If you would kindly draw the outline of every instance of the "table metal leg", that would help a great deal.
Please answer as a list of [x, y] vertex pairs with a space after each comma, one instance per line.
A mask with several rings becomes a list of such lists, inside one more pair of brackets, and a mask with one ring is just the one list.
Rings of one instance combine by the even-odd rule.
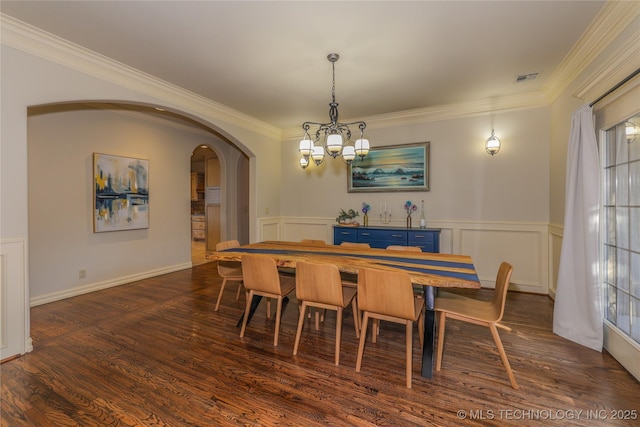
[[[247, 320], [247, 325], [249, 324], [259, 304], [263, 297], [264, 296], [258, 295], [254, 295], [252, 301], [249, 312]], [[282, 309], [282, 313], [283, 313], [289, 301], [289, 299], [286, 295], [283, 299]], [[236, 326], [241, 328], [245, 313], [243, 313]]]
[[422, 357], [422, 368], [421, 375], [426, 378], [431, 379], [433, 374], [433, 359], [435, 347], [435, 313], [434, 309], [435, 303], [435, 296], [434, 287], [423, 285], [426, 308], [424, 319], [424, 337]]

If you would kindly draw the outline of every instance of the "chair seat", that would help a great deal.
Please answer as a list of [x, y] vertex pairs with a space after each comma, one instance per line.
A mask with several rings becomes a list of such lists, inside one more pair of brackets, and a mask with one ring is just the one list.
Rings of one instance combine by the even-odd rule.
[[443, 291], [439, 291], [438, 296], [435, 301], [435, 310], [440, 311], [444, 311], [462, 317], [484, 322], [495, 322], [500, 315], [500, 311], [496, 309], [492, 301], [482, 301]]

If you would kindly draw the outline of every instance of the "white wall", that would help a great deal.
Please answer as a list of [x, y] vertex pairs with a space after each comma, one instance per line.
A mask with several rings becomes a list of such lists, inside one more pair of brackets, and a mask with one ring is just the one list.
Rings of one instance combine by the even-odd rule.
[[[75, 109], [49, 107], [30, 115], [28, 122], [28, 160], [30, 297], [33, 304], [59, 298], [61, 293], [76, 294], [84, 289], [91, 290], [131, 276], [150, 275], [187, 267], [191, 267], [189, 178], [191, 153], [199, 144], [212, 144], [212, 136], [194, 134], [175, 127], [163, 125], [156, 120], [146, 120], [140, 116], [113, 110], [95, 109]], [[93, 234], [93, 166], [92, 153], [106, 154], [149, 159], [150, 225], [148, 229]], [[86, 278], [79, 278], [79, 270], [86, 270]]]
[[[409, 199], [417, 203], [425, 199], [427, 220], [450, 220], [519, 221], [548, 222], [549, 152], [549, 112], [547, 107], [522, 111], [433, 122], [416, 125], [372, 129], [367, 132], [372, 147], [430, 141], [430, 192], [347, 193], [346, 165], [339, 159], [327, 158], [318, 168], [314, 164], [303, 171], [298, 165], [297, 141], [288, 141], [283, 148], [282, 177], [282, 194], [293, 195], [282, 200], [283, 215], [291, 216], [337, 216], [339, 208], [353, 208], [359, 210], [362, 202], [367, 201], [372, 207], [371, 225], [378, 223], [379, 205], [387, 202], [399, 224], [404, 224], [403, 203]], [[493, 157], [484, 152], [484, 141], [490, 136], [492, 127], [503, 143], [501, 151]]]
[[[279, 171], [268, 167], [268, 163], [279, 164], [280, 152], [279, 132], [271, 126], [220, 106], [158, 80], [84, 51], [77, 46], [51, 39], [45, 34], [38, 34], [18, 23], [13, 24], [3, 16], [1, 55], [2, 60], [0, 126], [1, 155], [0, 160], [0, 240], [3, 246], [2, 261], [7, 280], [1, 282], [8, 309], [0, 313], [3, 324], [9, 331], [19, 330], [20, 340], [12, 339], [2, 347], [1, 358], [30, 351], [29, 323], [30, 271], [40, 271], [37, 266], [29, 266], [29, 225], [27, 145], [27, 111], [30, 106], [83, 101], [94, 102], [119, 102], [162, 107], [201, 122], [213, 129], [248, 155], [251, 191], [249, 206], [249, 238], [255, 241], [257, 234], [257, 208], [265, 205], [274, 206], [274, 215], [279, 213]], [[59, 280], [68, 277], [77, 282], [77, 271], [90, 261], [84, 257], [82, 264], [74, 259], [55, 270]], [[122, 281], [136, 280], [148, 273], [152, 261], [145, 261], [146, 265], [138, 266], [137, 272], [121, 277]], [[140, 257], [140, 246], [132, 242], [125, 253], [119, 253], [122, 260]], [[175, 267], [177, 258], [165, 255], [161, 259], [165, 264], [154, 271], [159, 273]], [[89, 275], [100, 260], [92, 258], [86, 268]], [[24, 248], [5, 253], [4, 244]], [[257, 179], [256, 172], [269, 173], [269, 179]], [[89, 165], [87, 157], [79, 157], [85, 168]], [[165, 159], [160, 159], [159, 167], [168, 167]], [[48, 247], [55, 251], [55, 242], [47, 242]], [[107, 280], [108, 285], [118, 284], [119, 280]], [[56, 283], [52, 289], [60, 289], [61, 283]], [[86, 218], [81, 227], [89, 227]], [[73, 248], [74, 256], [78, 256], [78, 248]], [[137, 239], [141, 237], [139, 232], [133, 232]], [[107, 241], [119, 237], [103, 237]], [[97, 282], [96, 287], [102, 286], [105, 282]], [[189, 181], [184, 180], [185, 192]], [[35, 292], [41, 292], [39, 284]], [[17, 336], [10, 334], [1, 338]]]
[[[310, 166], [304, 171], [298, 165], [297, 140], [287, 141], [283, 146], [282, 177], [282, 219], [278, 222], [262, 221], [265, 236], [277, 235], [286, 240], [317, 238], [332, 242], [332, 226], [340, 208], [359, 210], [364, 200], [372, 206], [369, 225], [381, 225], [378, 208], [385, 203], [393, 212], [391, 225], [406, 226], [406, 216], [402, 208], [407, 199], [415, 203], [425, 200], [427, 227], [441, 228], [441, 252], [471, 254], [484, 286], [494, 286], [498, 264], [504, 259], [514, 265], [513, 288], [542, 294], [548, 292], [547, 251], [547, 229], [549, 209], [549, 172], [550, 120], [548, 107], [523, 110], [398, 126], [375, 128], [375, 121], [367, 124], [372, 128], [367, 134], [373, 147], [430, 141], [430, 192], [347, 193], [346, 165], [339, 159], [326, 158], [320, 167]], [[492, 157], [485, 152], [484, 143], [494, 128], [503, 145], [499, 153]], [[413, 218], [416, 227], [419, 213]]]

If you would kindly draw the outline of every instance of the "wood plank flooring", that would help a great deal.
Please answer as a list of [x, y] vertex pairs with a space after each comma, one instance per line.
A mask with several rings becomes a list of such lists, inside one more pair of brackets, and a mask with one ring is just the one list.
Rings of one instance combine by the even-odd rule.
[[[1, 426], [215, 426], [330, 425], [334, 426], [587, 425], [640, 425], [640, 384], [607, 353], [596, 353], [552, 334], [552, 301], [545, 296], [510, 293], [500, 334], [520, 388], [512, 390], [487, 328], [454, 321], [448, 322], [442, 370], [431, 381], [420, 378], [420, 353], [416, 328], [414, 339], [413, 389], [406, 389], [404, 373], [404, 327], [383, 321], [377, 345], [367, 341], [361, 372], [355, 373], [357, 345], [350, 313], [345, 313], [340, 367], [333, 364], [335, 314], [330, 313], [318, 332], [310, 319], [305, 326], [298, 356], [292, 356], [297, 318], [297, 303], [293, 297], [284, 313], [279, 346], [273, 347], [273, 319], [266, 320], [266, 304], [262, 303], [242, 339], [236, 325], [244, 307], [244, 296], [235, 301], [236, 285], [226, 288], [219, 312], [213, 312], [221, 281], [212, 262], [186, 270], [32, 308], [31, 323], [35, 351], [1, 365]], [[613, 420], [625, 410], [637, 412], [636, 420]], [[492, 292], [467, 290], [463, 292], [488, 299]]]

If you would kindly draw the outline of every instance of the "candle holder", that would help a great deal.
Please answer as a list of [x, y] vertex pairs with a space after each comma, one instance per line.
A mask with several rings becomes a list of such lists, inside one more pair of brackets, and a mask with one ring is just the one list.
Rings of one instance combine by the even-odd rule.
[[391, 221], [391, 213], [387, 214], [387, 212], [384, 212], [384, 217], [383, 214], [380, 214], [380, 220], [382, 224], [386, 225], [390, 223]]

